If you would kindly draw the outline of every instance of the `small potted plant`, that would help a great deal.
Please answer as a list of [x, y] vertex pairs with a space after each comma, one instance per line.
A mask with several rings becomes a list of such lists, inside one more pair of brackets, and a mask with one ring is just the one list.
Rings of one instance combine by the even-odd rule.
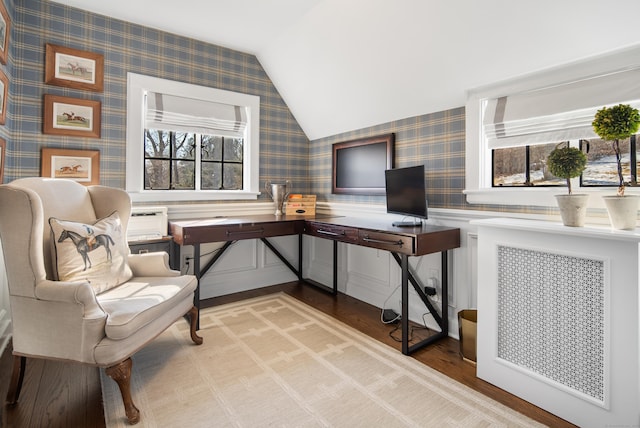
[[589, 194], [572, 194], [571, 178], [580, 176], [586, 167], [587, 161], [586, 155], [580, 150], [574, 147], [570, 147], [564, 143], [559, 143], [547, 158], [547, 165], [551, 174], [557, 177], [566, 179], [568, 190], [568, 195], [555, 195], [559, 207], [562, 220], [565, 226], [580, 227], [584, 225], [586, 214], [586, 210]]
[[638, 110], [626, 104], [620, 104], [610, 107], [604, 107], [598, 110], [592, 123], [593, 129], [600, 138], [606, 141], [610, 141], [616, 157], [618, 181], [618, 190], [616, 196], [605, 196], [604, 200], [612, 224], [615, 229], [635, 229], [637, 221], [637, 213], [639, 197], [635, 195], [625, 195], [625, 185], [622, 166], [622, 158], [620, 148], [620, 141], [628, 138], [639, 130], [640, 122], [640, 114]]

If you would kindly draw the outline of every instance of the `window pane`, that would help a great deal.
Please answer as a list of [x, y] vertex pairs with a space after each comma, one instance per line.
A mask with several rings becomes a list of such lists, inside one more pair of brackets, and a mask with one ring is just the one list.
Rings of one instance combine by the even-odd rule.
[[176, 160], [171, 162], [173, 166], [172, 177], [172, 188], [182, 190], [191, 190], [195, 189], [195, 162], [193, 161]]
[[223, 188], [226, 190], [241, 190], [243, 187], [242, 174], [243, 176], [242, 168], [242, 164], [224, 164], [223, 167]]
[[547, 158], [549, 155], [558, 145], [557, 143], [552, 143], [550, 144], [536, 145], [530, 146], [530, 180], [534, 185], [555, 186], [566, 186], [566, 179], [556, 177], [549, 172], [547, 166]]
[[145, 129], [145, 157], [156, 157], [168, 158], [170, 154], [170, 134], [168, 131], [164, 131], [151, 129]]
[[515, 147], [513, 148], [497, 149], [493, 150], [493, 186], [524, 186], [526, 181], [525, 172], [526, 152], [525, 147]]
[[146, 190], [153, 189], [159, 189], [166, 190], [170, 188], [169, 171], [170, 165], [170, 161], [166, 160], [148, 159], [145, 162], [144, 187]]
[[224, 138], [224, 160], [228, 162], [242, 162], [243, 158], [243, 139], [239, 138]]
[[[617, 164], [614, 150], [611, 142], [598, 139], [588, 140], [589, 148], [587, 155], [588, 161], [587, 166], [582, 176], [582, 185], [589, 186], [617, 186], [619, 183], [617, 172]], [[622, 169], [625, 182], [630, 181], [630, 172], [629, 139], [620, 142], [620, 148], [622, 155]]]
[[204, 190], [217, 190], [221, 188], [222, 182], [222, 176], [221, 172], [222, 164], [215, 162], [203, 162], [201, 166], [201, 188]]
[[195, 159], [195, 134], [191, 133], [175, 132], [175, 158], [186, 159]]
[[222, 161], [222, 137], [218, 136], [204, 135], [202, 137], [202, 160], [209, 160]]

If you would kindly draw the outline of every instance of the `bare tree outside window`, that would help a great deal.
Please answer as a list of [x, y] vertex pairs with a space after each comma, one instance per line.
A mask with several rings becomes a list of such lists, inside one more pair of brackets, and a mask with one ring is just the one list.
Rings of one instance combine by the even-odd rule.
[[244, 142], [242, 138], [236, 138], [213, 135], [204, 135], [193, 133], [145, 129], [145, 190], [196, 190], [196, 175], [199, 175], [201, 190], [241, 190], [243, 186], [243, 164]]

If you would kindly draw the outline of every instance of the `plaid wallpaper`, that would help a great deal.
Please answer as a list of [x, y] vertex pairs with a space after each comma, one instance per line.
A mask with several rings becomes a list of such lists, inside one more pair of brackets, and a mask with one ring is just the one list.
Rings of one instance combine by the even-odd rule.
[[[3, 68], [11, 80], [6, 127], [0, 127], [0, 136], [7, 138], [8, 154], [5, 171], [5, 181], [40, 174], [40, 151], [42, 147], [77, 149], [99, 149], [101, 153], [100, 184], [121, 188], [125, 186], [126, 73], [130, 72], [261, 96], [261, 128], [260, 179], [261, 187], [266, 180], [291, 180], [295, 192], [317, 194], [320, 201], [385, 204], [383, 196], [331, 195], [331, 160], [333, 143], [393, 132], [396, 136], [395, 167], [402, 167], [424, 163], [426, 168], [429, 206], [439, 208], [548, 213], [556, 210], [540, 208], [468, 205], [463, 194], [465, 173], [465, 111], [460, 108], [408, 118], [312, 141], [307, 138], [255, 56], [211, 44], [46, 1], [34, 0], [3, 0], [13, 17], [8, 67]], [[44, 84], [45, 43], [50, 43], [103, 54], [105, 59], [105, 87], [102, 93], [71, 89]], [[98, 139], [42, 135], [43, 97], [46, 93], [100, 101], [102, 105], [102, 137]]]
[[465, 185], [465, 108], [460, 108], [408, 118], [312, 141], [310, 149], [310, 158], [311, 192], [319, 195], [319, 200], [369, 204], [385, 204], [385, 196], [336, 195], [331, 193], [332, 155], [332, 144], [340, 142], [395, 132], [395, 167], [399, 168], [421, 164], [425, 165], [427, 197], [430, 208], [462, 209], [549, 214], [554, 212], [554, 208], [514, 206], [469, 205], [463, 192]]
[[[260, 181], [289, 179], [293, 182], [295, 191], [308, 192], [308, 140], [255, 56], [218, 46], [50, 2], [37, 0], [23, 0], [15, 3], [12, 37], [13, 68], [11, 109], [12, 123], [12, 136], [8, 142], [10, 154], [6, 167], [6, 181], [40, 174], [40, 151], [42, 147], [51, 147], [73, 149], [99, 149], [101, 153], [100, 183], [104, 185], [125, 188], [126, 83], [127, 71], [135, 73], [261, 96], [261, 132]], [[104, 80], [104, 92], [100, 93], [65, 88], [44, 84], [45, 43], [59, 45], [103, 54], [105, 59]], [[98, 139], [46, 135], [42, 133], [43, 97], [46, 93], [100, 101], [102, 105], [102, 137]]]

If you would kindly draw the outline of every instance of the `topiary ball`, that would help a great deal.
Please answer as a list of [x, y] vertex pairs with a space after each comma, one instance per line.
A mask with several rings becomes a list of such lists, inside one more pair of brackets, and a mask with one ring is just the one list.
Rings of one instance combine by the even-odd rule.
[[625, 139], [634, 134], [638, 131], [640, 124], [640, 114], [637, 109], [625, 104], [620, 104], [609, 108], [605, 107], [598, 110], [592, 123], [593, 128], [597, 135], [604, 140], [618, 140]]
[[577, 177], [583, 172], [587, 164], [587, 157], [582, 151], [574, 147], [556, 147], [547, 158], [549, 170], [554, 176], [567, 179]]

